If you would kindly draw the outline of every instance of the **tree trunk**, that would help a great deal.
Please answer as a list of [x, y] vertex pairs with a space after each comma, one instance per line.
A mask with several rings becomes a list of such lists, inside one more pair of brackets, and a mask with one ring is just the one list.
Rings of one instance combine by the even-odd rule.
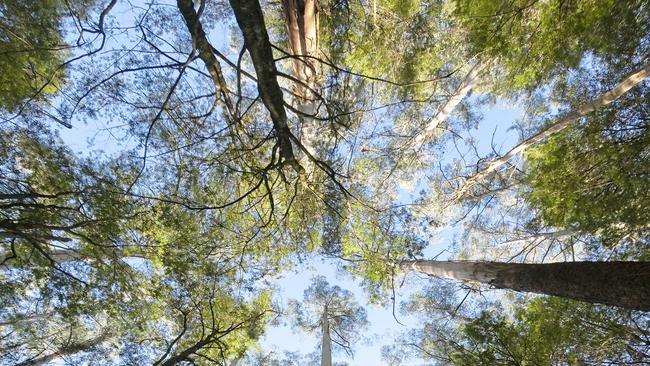
[[472, 67], [459, 86], [450, 97], [442, 108], [437, 111], [437, 112], [427, 124], [424, 129], [424, 130], [419, 133], [407, 144], [407, 148], [411, 150], [418, 150], [424, 142], [425, 144], [434, 131], [438, 128], [440, 124], [447, 120], [454, 110], [469, 93], [476, 84], [480, 74], [487, 64], [479, 61]]
[[[287, 31], [292, 54], [294, 57], [292, 61], [295, 77], [303, 82], [309, 87], [315, 86], [320, 63], [311, 57], [317, 57], [319, 48], [318, 35], [319, 21], [317, 0], [283, 0], [283, 7]], [[304, 88], [299, 88], [301, 97], [305, 97], [310, 93]]]
[[566, 115], [557, 122], [545, 130], [523, 141], [516, 146], [501, 157], [488, 163], [486, 167], [467, 179], [463, 185], [454, 194], [454, 200], [459, 200], [479, 181], [506, 163], [513, 157], [530, 147], [563, 130], [582, 117], [607, 105], [619, 98], [646, 79], [650, 74], [650, 64], [647, 64], [642, 67], [627, 77], [614, 88], [607, 92], [602, 94], [594, 100], [580, 106]]
[[328, 317], [328, 309], [326, 305], [322, 315], [321, 321], [322, 333], [322, 343], [321, 347], [322, 353], [321, 362], [321, 366], [332, 366], [331, 347], [332, 347], [330, 333]]
[[490, 285], [496, 288], [558, 296], [593, 303], [598, 303], [626, 308], [634, 310], [650, 311], [650, 262], [570, 262], [539, 264], [501, 263], [491, 262], [415, 260], [401, 263], [401, 270], [412, 270], [432, 276], [465, 281], [474, 281]]
[[294, 76], [300, 83], [295, 83], [293, 88], [295, 109], [302, 113], [298, 116], [300, 121], [300, 138], [302, 146], [307, 151], [302, 157], [300, 163], [304, 165], [308, 176], [312, 175], [315, 165], [307, 158], [307, 154], [316, 156], [316, 144], [318, 132], [318, 122], [314, 118], [318, 112], [318, 96], [313, 93], [320, 91], [320, 75], [321, 71], [320, 62], [313, 58], [318, 56], [319, 48], [318, 36], [319, 22], [317, 0], [283, 0], [283, 8], [288, 37], [291, 49], [293, 70]]
[[104, 342], [110, 338], [110, 334], [106, 333], [79, 343], [70, 343], [56, 352], [43, 356], [24, 361], [14, 366], [34, 366], [43, 365], [59, 359], [63, 357], [86, 351], [91, 348]]
[[277, 79], [277, 72], [271, 46], [266, 28], [262, 11], [259, 2], [255, 0], [230, 0], [230, 4], [233, 10], [235, 17], [244, 37], [246, 47], [251, 57], [258, 81], [258, 91], [263, 103], [270, 114], [281, 158], [298, 172], [304, 172], [296, 159], [293, 152], [292, 141], [293, 136], [288, 126], [283, 94]]
[[[119, 250], [97, 257], [84, 257], [78, 250], [70, 249], [55, 249], [57, 250], [45, 251], [47, 256], [37, 251], [35, 254], [47, 260], [53, 261], [53, 264], [58, 264], [76, 262], [82, 262], [87, 264], [91, 264], [95, 263], [99, 260], [109, 260], [114, 259], [121, 260], [129, 258], [134, 258], [147, 259], [144, 255], [132, 254], [127, 255]], [[10, 259], [5, 261], [0, 267], [0, 270], [5, 269], [12, 269], [17, 267], [15, 261]]]
[[221, 104], [224, 109], [224, 115], [230, 131], [233, 135], [240, 134], [241, 125], [229, 117], [234, 114], [233, 108], [233, 104], [229, 95], [221, 68], [220, 64], [214, 54], [212, 45], [209, 42], [206, 34], [199, 19], [199, 15], [195, 10], [193, 0], [177, 0], [177, 5], [184, 19], [193, 41], [193, 45], [198, 51], [200, 57], [212, 79], [217, 97], [217, 101], [221, 101]]

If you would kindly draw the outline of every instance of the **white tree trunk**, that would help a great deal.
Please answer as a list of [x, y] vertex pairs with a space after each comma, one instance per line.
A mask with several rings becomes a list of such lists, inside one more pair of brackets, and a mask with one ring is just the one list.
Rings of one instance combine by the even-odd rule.
[[[82, 262], [88, 264], [95, 263], [98, 259], [107, 260], [117, 258], [117, 259], [138, 258], [147, 259], [143, 256], [135, 255], [125, 255], [124, 253], [116, 252], [115, 251], [114, 256], [107, 255], [104, 257], [99, 258], [89, 257], [85, 257], [76, 250], [70, 249], [55, 249], [57, 250], [47, 251], [47, 258], [40, 253], [34, 254], [42, 257], [47, 260], [52, 259], [57, 264], [76, 262]], [[15, 261], [9, 258], [0, 268], [0, 270], [5, 269], [11, 269], [15, 268]]]
[[481, 262], [461, 261], [460, 262], [450, 261], [417, 260], [402, 262], [401, 267], [402, 271], [413, 271], [422, 273], [436, 277], [462, 281], [471, 281], [489, 284], [495, 277], [494, 273], [481, 271], [477, 271], [476, 264]]
[[458, 88], [454, 92], [443, 106], [438, 111], [427, 124], [424, 129], [411, 140], [407, 145], [408, 149], [413, 150], [417, 150], [430, 139], [432, 135], [441, 124], [448, 119], [451, 114], [455, 109], [469, 93], [477, 83], [481, 72], [485, 69], [487, 63], [479, 61], [473, 66], [462, 81]]
[[56, 361], [64, 357], [76, 354], [76, 353], [88, 351], [89, 349], [105, 342], [110, 338], [110, 333], [105, 333], [82, 342], [76, 343], [70, 343], [51, 354], [30, 359], [17, 364], [16, 366], [38, 366], [47, 364], [51, 362]]
[[309, 157], [310, 154], [314, 159], [317, 155], [316, 151], [317, 133], [318, 128], [317, 123], [319, 122], [310, 116], [315, 116], [317, 113], [317, 102], [307, 102], [297, 106], [298, 111], [299, 110], [306, 115], [304, 116], [300, 116], [299, 119], [301, 123], [301, 130], [300, 141], [304, 149], [306, 150], [299, 160], [300, 164], [304, 167], [308, 178], [312, 176], [315, 166], [313, 162]]
[[647, 78], [650, 74], [650, 63], [645, 65], [627, 77], [614, 88], [609, 91], [602, 94], [594, 100], [580, 106], [566, 115], [550, 127], [543, 131], [521, 142], [515, 147], [499, 158], [488, 163], [487, 166], [466, 180], [464, 184], [454, 193], [454, 200], [456, 201], [460, 199], [479, 181], [508, 162], [513, 157], [521, 153], [530, 147], [561, 131], [582, 117], [611, 103], [622, 96]]
[[328, 317], [328, 310], [326, 305], [322, 315], [321, 321], [322, 333], [322, 341], [321, 348], [322, 352], [321, 361], [321, 366], [332, 366], [331, 346], [332, 348], [330, 333]]

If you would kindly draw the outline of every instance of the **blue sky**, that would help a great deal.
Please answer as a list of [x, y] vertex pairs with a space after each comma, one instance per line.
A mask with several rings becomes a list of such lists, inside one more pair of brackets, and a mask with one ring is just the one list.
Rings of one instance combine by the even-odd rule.
[[[279, 298], [285, 304], [290, 299], [302, 300], [303, 292], [310, 284], [310, 279], [317, 275], [325, 275], [331, 284], [335, 284], [353, 292], [358, 302], [365, 306], [370, 324], [367, 334], [368, 340], [359, 342], [355, 347], [356, 352], [354, 359], [347, 358], [344, 354], [333, 354], [333, 361], [346, 361], [350, 366], [382, 365], [381, 346], [394, 343], [401, 333], [418, 325], [418, 318], [397, 311], [397, 317], [405, 326], [398, 324], [393, 317], [391, 306], [383, 307], [367, 304], [365, 295], [357, 282], [348, 275], [342, 274], [336, 270], [336, 263], [331, 261], [317, 260], [309, 266], [300, 267], [297, 273], [291, 273], [276, 281], [280, 289]], [[486, 155], [491, 151], [490, 141], [495, 129], [494, 138], [496, 143], [503, 143], [502, 151], [506, 151], [515, 144], [518, 138], [518, 132], [508, 129], [522, 114], [522, 110], [518, 107], [500, 102], [483, 110], [484, 119], [477, 130], [472, 130], [472, 135], [479, 141], [478, 150], [480, 154]], [[320, 344], [318, 335], [309, 336], [299, 331], [293, 331], [289, 325], [270, 328], [260, 344], [267, 352], [272, 350], [281, 353], [285, 351], [307, 353], [312, 351]], [[451, 244], [454, 228], [444, 228], [438, 237], [433, 237], [424, 253], [425, 258], [430, 258], [438, 254]], [[405, 282], [405, 286], [397, 291], [397, 303], [407, 300], [409, 294], [419, 289], [427, 280], [414, 278], [412, 274], [410, 280]], [[405, 198], [418, 191], [416, 186], [412, 192], [404, 192], [401, 196]], [[447, 253], [443, 253], [438, 259], [444, 259]]]
[[[397, 317], [405, 326], [398, 324], [393, 317], [391, 306], [383, 307], [366, 303], [366, 295], [356, 281], [349, 275], [337, 270], [337, 262], [314, 257], [313, 261], [299, 266], [290, 272], [282, 275], [274, 282], [279, 289], [275, 301], [285, 306], [290, 299], [301, 300], [305, 289], [311, 284], [311, 279], [319, 274], [325, 276], [329, 282], [353, 292], [357, 301], [365, 307], [368, 315], [369, 327], [366, 333], [367, 338], [355, 344], [355, 356], [352, 360], [344, 354], [333, 354], [333, 361], [344, 361], [351, 365], [382, 365], [381, 354], [381, 347], [395, 342], [400, 333], [417, 326], [419, 319], [397, 311]], [[484, 118], [478, 129], [471, 131], [471, 135], [479, 142], [478, 147], [479, 153], [486, 155], [491, 151], [490, 142], [494, 132], [494, 142], [506, 144], [500, 147], [505, 151], [516, 143], [519, 134], [515, 131], [507, 129], [523, 114], [520, 108], [499, 102], [495, 105], [484, 108], [483, 113]], [[92, 153], [96, 153], [100, 156], [113, 154], [125, 148], [124, 144], [117, 141], [106, 128], [106, 121], [97, 120], [87, 124], [75, 124], [72, 129], [59, 128], [60, 136], [77, 154], [87, 156]], [[283, 319], [282, 324], [269, 328], [260, 343], [262, 351], [267, 353], [272, 351], [277, 353], [292, 352], [307, 354], [316, 350], [320, 343], [319, 334], [308, 335], [291, 328], [289, 319]], [[444, 228], [437, 237], [432, 238], [424, 254], [429, 258], [438, 254], [452, 242], [455, 228]], [[412, 291], [416, 291], [425, 283], [426, 279], [405, 282], [405, 286], [397, 291], [397, 303], [407, 300], [408, 296]], [[400, 197], [406, 201], [411, 195], [416, 194], [419, 187], [415, 187], [410, 191], [403, 191]], [[447, 159], [453, 158], [455, 154], [448, 154]], [[440, 258], [446, 258], [445, 252]]]
[[[369, 325], [366, 339], [355, 345], [355, 358], [351, 359], [342, 354], [335, 353], [333, 357], [334, 361], [345, 361], [352, 365], [382, 365], [381, 354], [381, 346], [391, 344], [396, 340], [400, 333], [417, 326], [418, 319], [397, 312], [398, 319], [407, 326], [399, 325], [393, 317], [391, 308], [367, 304], [363, 291], [351, 277], [338, 271], [335, 261], [316, 259], [285, 274], [275, 282], [279, 289], [276, 301], [285, 306], [290, 299], [301, 300], [304, 290], [311, 284], [311, 279], [317, 275], [324, 275], [331, 284], [335, 284], [354, 293], [357, 301], [365, 307], [368, 315]], [[114, 131], [107, 128], [110, 124], [106, 120], [98, 119], [85, 124], [73, 121], [73, 129], [59, 128], [60, 135], [69, 147], [80, 155], [89, 156], [91, 153], [98, 157], [110, 155], [136, 144], [134, 140], [122, 140], [113, 135]], [[471, 135], [478, 141], [478, 153], [483, 156], [491, 153], [490, 142], [494, 132], [494, 141], [498, 144], [505, 141], [505, 146], [495, 146], [505, 151], [515, 144], [519, 137], [517, 131], [507, 130], [522, 114], [521, 108], [499, 102], [495, 105], [487, 107], [482, 111], [484, 117], [477, 130], [471, 131]], [[290, 328], [288, 319], [284, 319], [284, 324], [269, 328], [260, 343], [263, 353], [273, 351], [281, 354], [286, 351], [307, 354], [317, 349], [319, 342], [319, 335], [307, 335]], [[451, 243], [455, 228], [444, 228], [439, 236], [432, 238], [425, 252], [425, 257], [431, 257], [439, 253]], [[210, 39], [218, 48], [231, 56], [235, 56], [228, 46], [229, 25], [219, 24], [209, 34]], [[410, 292], [419, 290], [418, 281], [407, 281], [406, 287], [399, 290], [397, 296], [397, 302], [406, 300]], [[120, 22], [131, 20], [131, 14], [118, 6], [112, 14]], [[400, 195], [400, 200], [407, 202], [416, 195], [420, 187], [413, 187], [411, 191], [403, 190]], [[449, 154], [444, 157], [451, 160], [456, 154], [454, 148], [448, 148]]]

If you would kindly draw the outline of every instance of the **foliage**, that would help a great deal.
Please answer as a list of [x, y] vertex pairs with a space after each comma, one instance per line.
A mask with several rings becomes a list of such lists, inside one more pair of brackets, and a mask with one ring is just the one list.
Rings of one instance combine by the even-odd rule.
[[86, 0], [65, 2], [61, 0], [30, 0], [28, 1], [3, 1], [0, 5], [0, 70], [0, 108], [11, 111], [19, 107], [24, 100], [29, 98], [42, 99], [42, 95], [56, 94], [65, 76], [65, 69], [61, 66], [66, 57], [66, 48], [63, 38], [63, 17], [71, 11], [84, 13], [89, 5]]
[[384, 350], [384, 355], [396, 365], [403, 364], [411, 357], [418, 357], [443, 365], [510, 365], [514, 364], [529, 365], [593, 365], [647, 362], [650, 357], [647, 328], [649, 318], [643, 314], [620, 310], [553, 297], [539, 297], [526, 302], [517, 301], [513, 315], [499, 307], [485, 309], [470, 318], [462, 318], [455, 325], [444, 318], [430, 319], [431, 309], [420, 309], [421, 315], [425, 321], [422, 328], [410, 332], [398, 345]]
[[499, 88], [503, 91], [536, 87], [571, 69], [577, 68], [587, 55], [606, 60], [606, 64], [625, 63], [636, 56], [643, 56], [647, 51], [647, 38], [650, 13], [644, 1], [583, 0], [559, 1], [491, 0], [479, 1], [457, 0], [454, 4], [453, 14], [465, 30], [464, 39], [471, 44], [473, 52], [482, 54], [488, 58], [496, 58], [504, 73]]
[[595, 113], [582, 124], [552, 137], [545, 143], [528, 151], [526, 156], [527, 160], [528, 183], [531, 189], [527, 196], [528, 202], [539, 211], [539, 216], [546, 225], [572, 229], [602, 238], [605, 245], [610, 247], [622, 242], [635, 242], [640, 248], [647, 239], [650, 205], [648, 193], [650, 157], [650, 135], [647, 122], [649, 117], [647, 88], [642, 88], [606, 109]]
[[483, 312], [481, 316], [462, 326], [460, 330], [462, 337], [459, 343], [447, 343], [448, 348], [443, 351], [442, 359], [448, 359], [453, 365], [508, 365], [513, 363], [546, 365], [565, 364], [596, 364], [624, 362], [630, 360], [641, 362], [649, 357], [644, 325], [648, 320], [642, 317], [635, 320], [635, 315], [587, 304], [552, 297], [535, 299], [526, 306], [515, 311], [514, 320], [495, 312]]
[[290, 304], [294, 325], [309, 333], [317, 333], [323, 329], [323, 321], [327, 321], [330, 331], [330, 337], [336, 348], [340, 349], [351, 355], [355, 341], [361, 336], [364, 329], [367, 325], [366, 310], [356, 302], [352, 293], [336, 285], [330, 286], [325, 277], [319, 276], [314, 278], [310, 287], [305, 290], [302, 304], [294, 300]]
[[[370, 4], [347, 2], [326, 1], [323, 7], [325, 14], [323, 29], [323, 42], [332, 60], [338, 65], [345, 65], [358, 73], [379, 77], [401, 83], [432, 79], [449, 59], [443, 59], [443, 50], [447, 51], [452, 47], [445, 47], [453, 42], [443, 31], [449, 26], [441, 16], [442, 6], [438, 1], [377, 1]], [[355, 23], [352, 19], [360, 19]]]
[[[258, 46], [245, 43], [228, 1], [176, 2], [7, 1], [0, 3], [0, 108], [13, 114], [0, 125], [0, 364], [45, 360], [70, 364], [301, 364], [309, 361], [294, 354], [278, 355], [259, 348], [257, 342], [278, 315], [273, 292], [276, 281], [296, 263], [321, 255], [336, 260], [364, 287], [369, 302], [387, 304], [393, 299], [403, 261], [421, 258], [439, 239], [463, 241], [472, 246], [471, 256], [501, 261], [519, 256], [530, 262], [558, 256], [580, 239], [590, 242], [594, 251], [621, 246], [620, 258], [645, 259], [649, 215], [647, 86], [637, 89], [528, 153], [522, 171], [500, 175], [493, 183], [520, 187], [525, 199], [507, 190], [472, 200], [471, 215], [446, 196], [467, 173], [482, 165], [470, 128], [482, 125], [480, 106], [502, 94], [522, 100], [532, 118], [521, 123], [523, 137], [554, 109], [581, 103], [647, 60], [649, 7], [641, 0], [532, 1], [319, 1], [322, 80], [312, 92], [315, 115], [302, 116], [296, 106], [300, 81], [290, 74], [282, 7], [277, 2], [231, 1], [264, 8], [247, 34], [270, 35], [263, 63], [250, 57]], [[517, 306], [512, 314], [491, 308], [496, 303], [465, 295], [469, 287], [437, 283], [433, 288], [418, 289], [405, 311], [426, 314], [422, 328], [411, 333], [406, 343], [422, 357], [452, 364], [599, 363], [647, 358], [647, 320], [637, 314], [557, 299], [540, 298]], [[367, 314], [350, 292], [317, 277], [301, 302], [291, 302], [295, 327], [318, 333], [327, 320], [335, 346], [350, 353], [367, 326]], [[50, 129], [51, 121], [96, 126], [110, 141], [109, 152], [80, 156]], [[313, 155], [303, 144], [307, 119], [314, 127]], [[305, 172], [280, 158], [290, 148]], [[271, 84], [277, 103], [264, 103], [260, 97]], [[458, 237], [458, 223], [471, 229]]]

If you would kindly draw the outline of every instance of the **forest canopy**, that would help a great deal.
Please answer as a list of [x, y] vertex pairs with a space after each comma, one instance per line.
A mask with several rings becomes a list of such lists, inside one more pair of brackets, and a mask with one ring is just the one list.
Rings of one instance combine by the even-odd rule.
[[346, 364], [525, 365], [650, 364], [650, 84], [650, 9], [646, 1], [580, 0], [378, 0], [353, 2], [342, 0], [140, 0], [5, 0], [0, 7], [0, 365], [342, 365]]

